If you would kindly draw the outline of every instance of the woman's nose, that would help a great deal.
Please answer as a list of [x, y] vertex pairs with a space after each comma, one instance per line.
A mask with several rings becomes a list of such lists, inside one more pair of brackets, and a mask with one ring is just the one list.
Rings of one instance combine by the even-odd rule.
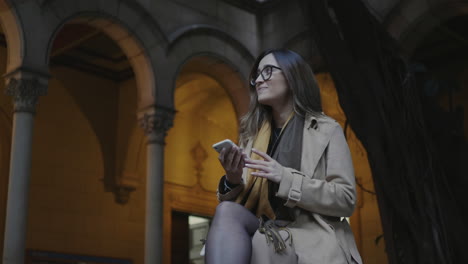
[[259, 74], [256, 79], [255, 82], [256, 84], [264, 82], [263, 78], [262, 78], [261, 74]]

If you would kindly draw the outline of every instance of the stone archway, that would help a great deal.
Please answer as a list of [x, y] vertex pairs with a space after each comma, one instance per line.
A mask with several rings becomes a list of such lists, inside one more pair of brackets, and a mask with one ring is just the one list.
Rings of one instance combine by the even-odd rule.
[[[117, 43], [117, 44], [124, 52], [131, 64], [136, 77], [137, 87], [138, 109], [143, 109], [154, 104], [154, 100], [156, 87], [156, 78], [149, 53], [149, 48], [142, 45], [145, 40], [141, 40], [134, 34], [132, 30], [126, 27], [123, 23], [99, 14], [95, 15], [89, 15], [72, 18], [59, 25], [59, 27], [54, 31], [57, 32], [66, 24], [84, 24], [95, 28], [103, 32]], [[48, 54], [50, 54], [54, 37], [50, 41], [48, 48]], [[152, 51], [157, 53], [156, 49]], [[152, 41], [155, 42], [154, 38]]]
[[[15, 48], [8, 53], [7, 79], [14, 78], [25, 74], [35, 76], [46, 86], [48, 76], [48, 68], [50, 56], [56, 36], [65, 25], [76, 24], [86, 25], [103, 32], [112, 39], [124, 52], [132, 66], [137, 84], [137, 111], [143, 113], [151, 110], [156, 104], [156, 97], [162, 97], [162, 105], [170, 105], [166, 100], [169, 96], [159, 92], [156, 75], [156, 62], [164, 61], [164, 50], [167, 45], [167, 40], [157, 23], [139, 3], [125, 0], [113, 1], [97, 1], [91, 0], [75, 1], [71, 0], [61, 1], [47, 0], [49, 1], [18, 1], [13, 4], [1, 1], [1, 20], [3, 24], [8, 24], [8, 31], [6, 35], [8, 46]], [[116, 182], [129, 182], [125, 180], [116, 179]], [[29, 41], [21, 43], [20, 37]], [[27, 28], [35, 28], [35, 30], [24, 30]], [[127, 186], [131, 189], [136, 186]], [[17, 26], [21, 25], [22, 29]], [[15, 23], [15, 27], [11, 26]]]
[[[138, 2], [124, 0], [112, 1], [97, 1], [91, 0], [75, 1], [71, 0], [59, 1], [21, 1], [15, 2], [14, 7], [16, 14], [13, 18], [19, 18], [18, 24], [22, 25], [23, 30], [18, 30], [16, 35], [28, 40], [20, 45], [15, 45], [13, 36], [6, 39], [21, 52], [11, 52], [7, 72], [13, 71], [20, 66], [38, 73], [46, 74], [47, 72], [51, 49], [56, 35], [65, 24], [75, 23], [88, 25], [104, 32], [120, 46], [132, 64], [138, 85], [138, 110], [154, 105], [154, 99], [156, 95], [156, 70], [154, 66], [156, 61], [164, 60], [164, 48], [167, 44], [167, 39], [160, 29], [158, 24]], [[35, 28], [35, 30], [24, 30], [26, 28]], [[7, 19], [13, 15], [5, 15]]]
[[[172, 237], [173, 211], [206, 216], [212, 216], [217, 203], [215, 192], [222, 169], [218, 164], [216, 152], [211, 148], [212, 143], [227, 138], [237, 141], [238, 119], [248, 110], [249, 100], [249, 93], [246, 80], [239, 71], [239, 64], [228, 59], [226, 55], [236, 57], [234, 54], [225, 54], [219, 39], [207, 37], [193, 38], [193, 36], [188, 40], [179, 39], [179, 43], [173, 45], [169, 55], [173, 61], [179, 61], [173, 84], [174, 102], [177, 113], [174, 120], [174, 126], [168, 133], [166, 149], [165, 176], [164, 235], [166, 243], [164, 249], [165, 254], [164, 263], [171, 263], [171, 247], [176, 246], [169, 243]], [[193, 48], [187, 53], [181, 48], [189, 45]], [[214, 45], [202, 44], [207, 40], [221, 45]], [[245, 73], [250, 69], [244, 69]]]
[[217, 81], [225, 89], [233, 103], [236, 114], [240, 117], [248, 110], [249, 96], [246, 84], [246, 79], [243, 78], [227, 60], [213, 53], [204, 52], [192, 55], [184, 60], [181, 67], [179, 69], [178, 77], [176, 87], [183, 84], [179, 82], [184, 82], [188, 80], [178, 78], [184, 73], [193, 72], [205, 75]]
[[[235, 39], [227, 33], [219, 29], [204, 25], [193, 25], [192, 27], [179, 30], [169, 37], [169, 43], [167, 47], [167, 76], [171, 76], [171, 79], [166, 80], [165, 84], [160, 91], [170, 98], [156, 98], [158, 104], [165, 104], [164, 102], [174, 102], [173, 96], [176, 85], [176, 79], [182, 66], [193, 57], [200, 56], [209, 56], [216, 62], [212, 65], [217, 65], [216, 61], [221, 61], [225, 64], [219, 64], [217, 68], [212, 68], [214, 72], [209, 74], [223, 74], [223, 72], [232, 75], [237, 76], [238, 80], [243, 80], [239, 83], [225, 84], [234, 103], [237, 113], [241, 115], [247, 108], [244, 102], [248, 100], [248, 96], [242, 98], [242, 94], [248, 94], [247, 81], [254, 58], [251, 51], [246, 48], [242, 43]], [[223, 82], [225, 78], [221, 78], [217, 81]], [[214, 62], [205, 62], [209, 64]]]
[[[97, 176], [104, 186], [105, 191], [114, 193], [117, 202], [124, 204], [128, 201], [130, 192], [140, 186], [128, 181], [128, 175], [122, 168], [120, 164], [125, 162], [129, 139], [125, 136], [130, 132], [124, 127], [131, 126], [137, 126], [136, 114], [138, 106], [138, 76], [133, 69], [133, 65], [124, 50], [120, 48], [118, 44], [99, 28], [80, 23], [82, 18], [64, 24], [56, 35], [50, 53], [50, 70], [54, 77], [51, 81], [60, 80], [67, 94], [71, 95], [78, 107], [76, 111], [84, 114], [98, 140], [100, 148], [100, 158], [103, 162], [104, 170], [103, 175]], [[55, 87], [50, 87], [49, 96], [55, 98], [54, 94], [60, 90]], [[47, 97], [42, 100], [50, 103]], [[124, 102], [118, 98], [127, 98]], [[139, 66], [144, 68], [144, 64]]]
[[[117, 1], [96, 1], [92, 0], [76, 1], [71, 0], [61, 1], [14, 1], [8, 8], [14, 9], [18, 23], [22, 27], [18, 34], [24, 41], [21, 45], [17, 45], [19, 52], [9, 54], [8, 72], [6, 76], [15, 92], [15, 96], [20, 97], [20, 89], [32, 87], [34, 94], [34, 103], [39, 95], [44, 95], [47, 90], [49, 61], [53, 43], [57, 34], [65, 24], [84, 24], [103, 31], [120, 46], [133, 66], [137, 85], [137, 109], [144, 113], [154, 111], [157, 84], [155, 62], [164, 59], [164, 47], [167, 41], [153, 18], [139, 2], [123, 0]], [[14, 227], [8, 240], [13, 246], [8, 259], [19, 262], [23, 262], [23, 253], [25, 245], [26, 215], [28, 195], [28, 190], [22, 190], [15, 192], [15, 199], [9, 199], [9, 203], [16, 200], [25, 201], [26, 206], [21, 206], [25, 210], [15, 210], [21, 213], [16, 220], [13, 213], [10, 223]], [[27, 168], [21, 171], [20, 177], [13, 177], [27, 184], [17, 183], [19, 187], [29, 186], [30, 152], [20, 150], [17, 158], [12, 158], [18, 168]], [[149, 231], [150, 243], [145, 243], [154, 251], [146, 250], [151, 257], [147, 262], [151, 262], [160, 255], [157, 251], [162, 247], [155, 243], [162, 243], [155, 232]], [[28, 125], [24, 131], [29, 138], [32, 134], [33, 113], [35, 106], [27, 108], [28, 112], [21, 117], [22, 122]], [[12, 137], [25, 143], [22, 130]], [[156, 229], [158, 220], [153, 217], [148, 222], [155, 223]], [[29, 144], [25, 144], [27, 149], [31, 149]], [[151, 158], [157, 162], [159, 157]], [[151, 124], [150, 130], [155, 125]], [[157, 208], [157, 205], [150, 208]]]
[[[110, 38], [120, 47], [130, 63], [136, 80], [137, 106], [137, 112], [151, 111], [155, 104], [155, 97], [157, 97], [157, 82], [155, 66], [155, 61], [161, 61], [163, 57], [162, 52], [166, 40], [158, 25], [139, 4], [129, 1], [121, 0], [106, 4], [94, 1], [80, 1], [79, 5], [76, 1], [44, 1], [40, 7], [43, 11], [43, 16], [47, 18], [58, 17], [58, 21], [52, 21], [51, 34], [45, 48], [47, 56], [45, 60], [49, 60], [57, 34], [67, 25], [85, 25], [103, 33]], [[115, 178], [112, 167], [106, 175], [106, 185], [110, 185], [116, 194], [118, 201], [127, 201], [129, 192], [138, 187], [133, 172], [120, 171]]]

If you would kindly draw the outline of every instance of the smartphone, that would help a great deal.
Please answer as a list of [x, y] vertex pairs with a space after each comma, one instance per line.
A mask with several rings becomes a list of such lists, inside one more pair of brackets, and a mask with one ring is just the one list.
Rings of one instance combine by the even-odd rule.
[[235, 146], [235, 142], [234, 144], [230, 139], [226, 139], [224, 140], [214, 144], [212, 147], [219, 153], [224, 148], [228, 149], [229, 148], [233, 146]]

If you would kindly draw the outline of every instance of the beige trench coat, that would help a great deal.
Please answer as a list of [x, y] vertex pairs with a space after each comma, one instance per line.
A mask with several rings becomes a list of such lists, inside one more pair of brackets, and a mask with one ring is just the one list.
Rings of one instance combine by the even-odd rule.
[[[312, 264], [319, 263], [328, 264], [363, 263], [355, 244], [353, 234], [347, 221], [340, 218], [352, 216], [356, 201], [356, 197], [354, 171], [349, 149], [341, 127], [336, 121], [326, 116], [316, 118], [308, 115], [305, 120], [304, 126], [301, 165], [301, 171], [284, 167], [282, 180], [279, 185], [279, 189], [276, 195], [286, 200], [285, 205], [294, 209], [297, 219], [288, 226], [293, 236], [293, 244], [297, 258], [297, 264]], [[264, 251], [266, 246], [257, 243], [266, 243], [265, 239], [258, 238], [263, 235], [257, 231], [253, 239], [253, 249], [256, 259], [268, 259], [264, 255], [273, 253]], [[223, 195], [218, 194], [219, 201], [232, 200], [242, 191], [242, 185]], [[250, 155], [253, 142], [249, 142], [245, 148], [245, 152]], [[244, 169], [243, 180], [247, 183], [247, 169]]]

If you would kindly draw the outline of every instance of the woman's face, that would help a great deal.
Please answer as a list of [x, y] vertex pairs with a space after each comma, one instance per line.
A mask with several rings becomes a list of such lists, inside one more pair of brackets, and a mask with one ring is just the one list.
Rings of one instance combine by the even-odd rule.
[[[272, 53], [270, 53], [263, 58], [260, 62], [257, 70], [258, 74], [255, 85], [259, 103], [264, 105], [268, 105], [272, 107], [280, 106], [288, 102], [290, 96], [290, 92], [288, 88], [286, 80], [283, 73], [279, 68], [278, 62]], [[271, 77], [265, 82], [260, 73], [263, 71], [268, 78], [268, 66], [275, 66], [270, 68], [271, 72]]]

